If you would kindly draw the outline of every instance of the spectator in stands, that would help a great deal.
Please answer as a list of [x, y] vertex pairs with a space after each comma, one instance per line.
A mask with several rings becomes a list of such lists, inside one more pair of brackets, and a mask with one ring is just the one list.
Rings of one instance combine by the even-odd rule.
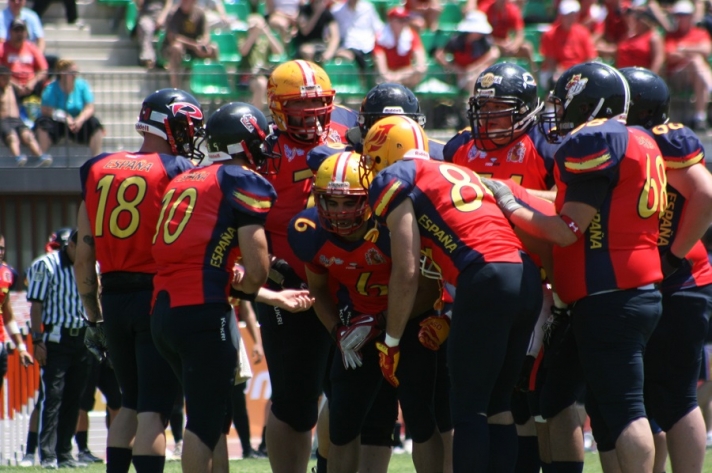
[[618, 45], [615, 66], [620, 69], [626, 67], [632, 67], [637, 66], [646, 68], [659, 74], [665, 59], [664, 41], [656, 29], [656, 24], [654, 16], [646, 6], [640, 8], [630, 8], [626, 13], [626, 19], [628, 26], [628, 32]]
[[348, 0], [333, 8], [332, 13], [338, 24], [341, 37], [341, 45], [336, 55], [348, 60], [355, 60], [362, 70], [366, 70], [366, 59], [373, 51], [376, 36], [384, 26], [372, 3], [367, 0]]
[[298, 58], [319, 63], [328, 62], [333, 58], [338, 48], [340, 40], [339, 27], [329, 8], [329, 0], [312, 0], [300, 7], [299, 14], [297, 20], [298, 30], [293, 42]]
[[206, 18], [204, 10], [196, 5], [196, 0], [181, 0], [179, 5], [172, 14], [166, 27], [166, 36], [163, 48], [163, 53], [169, 60], [170, 79], [171, 87], [180, 88], [181, 84], [182, 62], [185, 55], [196, 58], [217, 58], [218, 52], [217, 47], [210, 42], [210, 31], [206, 24]]
[[631, 7], [631, 3], [627, 0], [604, 0], [603, 4], [606, 10], [606, 14], [604, 22], [602, 35], [594, 42], [599, 55], [603, 57], [610, 58], [615, 57], [617, 46], [620, 41], [624, 39], [627, 33], [627, 25], [625, 17], [626, 10]]
[[266, 12], [269, 26], [273, 29], [280, 35], [281, 39], [285, 45], [290, 42], [296, 32], [297, 22], [299, 11], [300, 0], [266, 0]]
[[409, 15], [410, 25], [418, 31], [425, 29], [436, 31], [438, 24], [438, 20], [442, 11], [442, 7], [439, 0], [405, 0], [404, 6]]
[[674, 5], [671, 12], [675, 17], [677, 26], [675, 30], [667, 34], [665, 38], [665, 51], [667, 58], [668, 75], [671, 86], [680, 90], [691, 87], [694, 91], [695, 101], [695, 112], [692, 129], [703, 130], [707, 128], [707, 108], [712, 87], [712, 72], [706, 58], [712, 54], [712, 44], [709, 34], [703, 28], [695, 27], [692, 20], [696, 7], [688, 0], [679, 0]]
[[9, 39], [1, 45], [0, 64], [9, 68], [12, 73], [11, 82], [19, 99], [32, 95], [40, 96], [47, 76], [48, 64], [42, 53], [34, 44], [27, 40], [27, 27], [24, 20], [17, 18], [11, 22]]
[[[203, 10], [206, 16], [207, 27], [211, 31], [216, 28], [237, 29], [244, 29], [246, 19], [244, 18], [239, 19], [235, 18], [232, 18], [228, 15], [224, 5], [223, 0], [197, 0], [197, 6]], [[181, 3], [178, 0], [176, 4]]]
[[284, 45], [271, 29], [263, 17], [259, 15], [249, 15], [248, 20], [248, 35], [240, 46], [240, 53], [242, 60], [239, 68], [242, 73], [238, 87], [247, 88], [253, 93], [251, 103], [260, 110], [265, 110], [267, 106], [267, 87], [269, 72], [269, 58], [270, 54], [279, 55], [284, 54]]
[[84, 79], [80, 78], [76, 63], [66, 59], [60, 59], [57, 64], [57, 79], [49, 84], [42, 93], [41, 116], [35, 123], [35, 131], [42, 150], [46, 152], [52, 144], [56, 144], [63, 136], [81, 144], [88, 144], [94, 157], [101, 153], [104, 130], [102, 125], [95, 115], [94, 98], [89, 85]]
[[416, 87], [421, 81], [427, 69], [426, 60], [426, 53], [420, 38], [418, 32], [409, 25], [409, 14], [404, 8], [399, 6], [389, 10], [387, 14], [388, 23], [381, 31], [377, 38], [373, 53], [375, 65], [379, 76], [379, 81], [400, 83], [411, 89]]
[[603, 35], [606, 15], [606, 9], [599, 4], [596, 0], [582, 0], [580, 3], [580, 9], [578, 17], [578, 23], [587, 28], [591, 34], [595, 44], [596, 41]]
[[[78, 26], [84, 26], [77, 22], [78, 18], [78, 14], [77, 9], [76, 0], [62, 0], [64, 4], [65, 8], [65, 12], [67, 23], [72, 24], [78, 24]], [[33, 5], [33, 9], [40, 18], [41, 18], [49, 6], [54, 0], [34, 0]]]
[[[474, 89], [475, 81], [482, 71], [494, 63], [500, 56], [498, 48], [493, 43], [491, 36], [492, 28], [483, 12], [479, 11], [471, 11], [457, 27], [458, 33], [450, 39], [443, 48], [438, 48], [435, 52], [435, 60], [447, 70], [456, 74], [459, 88], [464, 91], [471, 93]], [[451, 62], [446, 58], [446, 53], [452, 54], [453, 58]]]
[[0, 66], [0, 134], [3, 141], [10, 150], [15, 160], [17, 166], [24, 166], [28, 160], [27, 156], [21, 153], [20, 146], [20, 142], [26, 145], [34, 156], [39, 158], [39, 166], [48, 166], [52, 164], [52, 157], [48, 155], [43, 155], [40, 147], [33, 133], [20, 118], [19, 108], [14, 90], [10, 85], [11, 73], [9, 69], [5, 66]]
[[563, 0], [559, 5], [558, 11], [559, 15], [552, 28], [543, 34], [541, 38], [540, 52], [544, 58], [540, 73], [540, 81], [545, 90], [551, 89], [553, 84], [563, 72], [574, 65], [595, 59], [597, 55], [589, 30], [577, 22], [580, 5], [576, 0]]
[[44, 53], [45, 47], [45, 41], [42, 23], [37, 14], [32, 10], [26, 7], [26, 0], [8, 0], [8, 5], [2, 12], [2, 17], [0, 20], [0, 44], [8, 39], [11, 22], [17, 17], [25, 21], [28, 33], [28, 40], [36, 45], [40, 52]]
[[496, 0], [485, 11], [488, 21], [492, 27], [492, 38], [499, 49], [502, 56], [507, 57], [517, 57], [526, 58], [529, 62], [529, 70], [534, 70], [533, 53], [533, 45], [524, 39], [524, 23], [521, 10], [512, 0]]
[[156, 60], [156, 52], [153, 43], [154, 35], [163, 29], [172, 6], [171, 0], [135, 0], [138, 11], [138, 15], [135, 28], [135, 32], [139, 45], [139, 64], [149, 69], [155, 68]]

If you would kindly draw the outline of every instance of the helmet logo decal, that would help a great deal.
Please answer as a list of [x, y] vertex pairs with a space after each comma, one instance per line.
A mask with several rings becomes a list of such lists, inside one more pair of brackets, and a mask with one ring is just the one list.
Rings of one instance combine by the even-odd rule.
[[240, 121], [243, 126], [248, 130], [248, 132], [252, 133], [255, 131], [255, 127], [253, 125], [254, 120], [254, 116], [248, 113], [240, 117]]
[[369, 143], [369, 148], [365, 153], [369, 154], [380, 149], [386, 143], [390, 129], [394, 127], [394, 124], [385, 124], [380, 126], [377, 125], [377, 131], [373, 135]]
[[203, 114], [200, 108], [194, 104], [187, 102], [176, 102], [169, 105], [173, 115], [175, 116], [179, 114], [182, 114], [195, 119], [199, 120], [203, 120]]
[[535, 80], [531, 73], [525, 72], [522, 76], [523, 81], [524, 85], [536, 86], [537, 85]]
[[567, 91], [565, 107], [569, 104], [574, 97], [582, 92], [585, 88], [589, 78], [583, 78], [581, 74], [575, 74], [570, 78], [565, 87], [566, 91]]
[[483, 88], [488, 88], [495, 84], [501, 84], [502, 80], [503, 80], [502, 76], [496, 76], [490, 72], [479, 77], [477, 81]]

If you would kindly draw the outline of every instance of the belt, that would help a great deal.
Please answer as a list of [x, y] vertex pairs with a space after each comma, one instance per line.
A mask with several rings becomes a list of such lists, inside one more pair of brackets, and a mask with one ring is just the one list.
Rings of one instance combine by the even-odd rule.
[[648, 291], [655, 290], [657, 286], [653, 283], [649, 283], [651, 284], [644, 285], [639, 287], [626, 289], [614, 289], [601, 291], [591, 294], [589, 294], [589, 296], [593, 296], [625, 290], [633, 290]]
[[[61, 327], [61, 336], [68, 336], [73, 337], [82, 336], [86, 327], [72, 328]], [[53, 325], [45, 325], [44, 332], [49, 333], [53, 330]]]

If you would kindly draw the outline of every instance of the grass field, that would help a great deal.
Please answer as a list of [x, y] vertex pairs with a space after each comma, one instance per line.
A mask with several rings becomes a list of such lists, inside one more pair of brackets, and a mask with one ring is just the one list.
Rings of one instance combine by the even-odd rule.
[[[267, 459], [261, 460], [247, 460], [231, 461], [230, 468], [230, 472], [249, 473], [266, 473], [270, 472], [269, 463]], [[415, 471], [411, 460], [410, 455], [393, 455], [390, 464], [388, 473], [410, 473]], [[602, 473], [602, 472], [597, 454], [587, 454], [585, 461], [584, 473]], [[97, 464], [85, 469], [75, 470], [79, 472], [94, 473], [103, 473], [105, 470], [105, 464]], [[166, 462], [165, 473], [181, 473], [180, 462]], [[8, 467], [0, 467], [0, 471], [46, 471], [38, 467], [30, 468]], [[702, 473], [712, 473], [712, 450], [708, 450], [704, 469]], [[310, 467], [313, 466], [314, 462], [310, 462]], [[133, 468], [129, 471], [134, 472]]]

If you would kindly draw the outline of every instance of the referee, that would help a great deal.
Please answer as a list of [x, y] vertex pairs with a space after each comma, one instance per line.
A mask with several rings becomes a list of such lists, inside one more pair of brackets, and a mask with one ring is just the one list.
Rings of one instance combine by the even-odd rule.
[[44, 399], [41, 404], [39, 438], [41, 466], [45, 468], [73, 468], [87, 465], [75, 460], [72, 456], [72, 440], [77, 423], [80, 399], [88, 378], [91, 356], [84, 344], [85, 323], [83, 317], [83, 309], [75, 281], [73, 266], [76, 251], [77, 229], [63, 228], [55, 232], [61, 248], [35, 260], [29, 269], [27, 299], [31, 304], [31, 324], [35, 358], [42, 369], [41, 380]]

